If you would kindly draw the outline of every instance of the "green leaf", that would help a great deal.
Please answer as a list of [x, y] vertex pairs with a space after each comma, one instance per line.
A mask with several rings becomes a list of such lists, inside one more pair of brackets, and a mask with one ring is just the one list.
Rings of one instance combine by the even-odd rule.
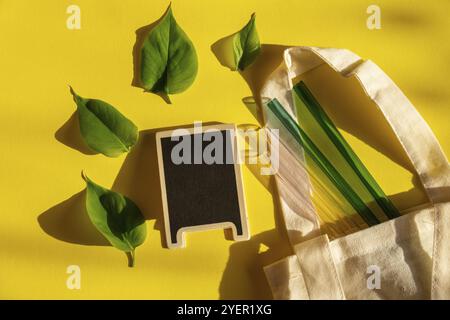
[[261, 47], [258, 35], [256, 28], [255, 19], [255, 14], [252, 15], [248, 23], [238, 32], [233, 35], [233, 48], [235, 65], [233, 67], [234, 71], [238, 69], [242, 71], [251, 64], [253, 63], [256, 58], [260, 53]]
[[170, 5], [166, 12], [155, 27], [148, 34], [143, 44], [141, 51], [141, 63], [140, 70], [141, 82], [144, 89], [151, 92], [165, 95], [179, 93], [185, 91], [194, 82], [198, 69], [197, 55], [194, 47], [191, 41], [186, 34], [177, 23], [173, 15]]
[[81, 134], [84, 141], [93, 151], [101, 153], [109, 157], [116, 157], [125, 152], [128, 152], [137, 141], [138, 137], [138, 129], [135, 124], [128, 119], [115, 108], [109, 104], [100, 100], [83, 98], [77, 95], [71, 87], [70, 90], [76, 103]]
[[97, 229], [114, 247], [120, 250], [131, 254], [131, 261], [130, 266], [134, 266], [135, 249], [145, 241], [147, 231], [144, 217], [137, 205], [128, 198], [120, 194], [107, 189], [95, 183], [87, 177], [82, 175], [87, 184], [86, 207], [90, 220]]

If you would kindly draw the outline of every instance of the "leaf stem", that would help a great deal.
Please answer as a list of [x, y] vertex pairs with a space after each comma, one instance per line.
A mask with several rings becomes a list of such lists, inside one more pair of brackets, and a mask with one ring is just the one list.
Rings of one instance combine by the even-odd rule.
[[126, 254], [128, 258], [128, 265], [130, 268], [135, 266], [135, 250], [133, 249], [132, 251], [126, 252]]
[[172, 104], [171, 100], [170, 99], [169, 95], [163, 92], [162, 92], [158, 94], [167, 104]]
[[123, 241], [131, 248], [131, 251], [128, 251], [127, 254], [129, 261], [129, 267], [134, 267], [135, 263], [135, 249], [126, 238], [127, 237], [123, 237]]

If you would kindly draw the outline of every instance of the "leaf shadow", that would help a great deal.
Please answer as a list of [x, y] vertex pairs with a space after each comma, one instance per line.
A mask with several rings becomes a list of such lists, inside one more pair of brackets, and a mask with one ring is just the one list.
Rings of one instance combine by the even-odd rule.
[[55, 132], [54, 136], [56, 140], [70, 148], [78, 151], [86, 155], [93, 155], [98, 154], [90, 149], [83, 140], [81, 135], [77, 111], [75, 111], [65, 123]]
[[234, 61], [234, 57], [230, 53], [233, 49], [233, 36], [237, 33], [233, 33], [220, 39], [213, 43], [210, 48], [213, 53], [221, 65], [231, 70], [232, 71], [236, 71], [233, 69]]
[[[124, 194], [134, 202], [141, 210], [146, 220], [155, 220], [154, 229], [160, 231], [161, 246], [167, 248], [164, 229], [163, 210], [161, 188], [159, 173], [158, 159], [156, 145], [156, 132], [192, 127], [192, 124], [176, 126], [155, 128], [140, 131], [138, 142], [129, 153], [124, 161], [112, 186], [112, 190]], [[218, 122], [207, 122], [202, 125], [218, 124]]]
[[74, 195], [62, 202], [50, 208], [38, 216], [37, 220], [41, 228], [45, 233], [54, 238], [66, 242], [76, 244], [94, 246], [111, 246], [109, 243], [93, 225], [89, 218], [85, 208], [85, 203], [86, 191], [84, 190]]
[[[85, 207], [86, 193], [85, 189], [47, 210], [38, 216], [37, 221], [42, 230], [48, 235], [58, 240], [69, 243], [90, 246], [103, 246], [112, 247], [108, 240], [97, 230], [90, 220]], [[132, 266], [131, 254], [125, 252], [129, 267]]]

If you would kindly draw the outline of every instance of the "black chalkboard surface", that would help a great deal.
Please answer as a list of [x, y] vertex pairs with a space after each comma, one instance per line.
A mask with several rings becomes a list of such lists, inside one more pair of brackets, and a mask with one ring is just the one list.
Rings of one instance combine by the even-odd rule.
[[240, 165], [237, 160], [237, 143], [235, 135], [236, 129], [235, 125], [221, 124], [160, 132], [156, 133], [159, 170], [160, 175], [166, 239], [168, 248], [185, 247], [184, 231], [191, 231], [223, 228], [232, 230], [234, 240], [248, 240], [249, 236]]

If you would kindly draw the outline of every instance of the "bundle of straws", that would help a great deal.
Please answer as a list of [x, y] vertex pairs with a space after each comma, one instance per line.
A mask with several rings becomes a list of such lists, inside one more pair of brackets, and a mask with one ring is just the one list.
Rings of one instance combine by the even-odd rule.
[[295, 120], [280, 103], [277, 99], [271, 99], [263, 104], [266, 123], [266, 127], [279, 130], [280, 146], [284, 147], [295, 161], [307, 170], [313, 190], [313, 202], [322, 227], [331, 231], [331, 236], [335, 237], [368, 227], [399, 216], [399, 212], [347, 142], [303, 81], [299, 81], [292, 90], [293, 101], [297, 111], [299, 122]]

